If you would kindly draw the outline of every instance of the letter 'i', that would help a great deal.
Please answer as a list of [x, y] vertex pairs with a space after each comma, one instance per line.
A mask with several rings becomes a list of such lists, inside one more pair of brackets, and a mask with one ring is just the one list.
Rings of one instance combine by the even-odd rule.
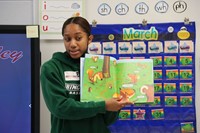
[[44, 8], [46, 11], [46, 1], [44, 1]]

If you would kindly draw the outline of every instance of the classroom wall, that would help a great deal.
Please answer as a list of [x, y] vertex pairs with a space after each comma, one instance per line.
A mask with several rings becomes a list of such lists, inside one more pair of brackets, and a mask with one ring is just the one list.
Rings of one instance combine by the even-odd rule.
[[[196, 66], [196, 104], [197, 130], [200, 131], [200, 96], [199, 98], [200, 92], [200, 82], [198, 82], [200, 79], [200, 40], [199, 33], [200, 35], [200, 21], [198, 9], [200, 4], [200, 0], [183, 0], [189, 4], [188, 6], [189, 8], [187, 14], [179, 15], [175, 14], [171, 9], [168, 14], [155, 14], [151, 9], [148, 15], [142, 16], [144, 15], [138, 15], [134, 17], [128, 15], [124, 16], [116, 16], [112, 13], [113, 17], [105, 17], [105, 19], [99, 19], [98, 14], [95, 14], [94, 9], [96, 12], [97, 3], [102, 1], [100, 0], [86, 0], [86, 17], [91, 23], [95, 18], [99, 24], [102, 23], [141, 23], [143, 19], [147, 19], [148, 23], [169, 22], [180, 22], [184, 21], [184, 18], [187, 17], [192, 21], [196, 22]], [[38, 0], [0, 0], [0, 24], [11, 24], [15, 25], [24, 24], [28, 25], [33, 24], [39, 24], [39, 4]], [[41, 40], [40, 42], [41, 48], [40, 46], [42, 57], [42, 65], [46, 61], [51, 58], [52, 54], [57, 51], [64, 51], [64, 45], [62, 40]], [[50, 133], [50, 114], [48, 110], [45, 105], [43, 97], [41, 92], [40, 97], [40, 133]], [[122, 2], [130, 2], [130, 0], [115, 0], [114, 2], [109, 0], [105, 0], [103, 1], [112, 4]], [[149, 4], [149, 6], [153, 8], [155, 4], [152, 0], [146, 0], [145, 2]], [[174, 0], [167, 0], [168, 4], [176, 2]], [[133, 2], [141, 2], [141, 0], [136, 0]]]

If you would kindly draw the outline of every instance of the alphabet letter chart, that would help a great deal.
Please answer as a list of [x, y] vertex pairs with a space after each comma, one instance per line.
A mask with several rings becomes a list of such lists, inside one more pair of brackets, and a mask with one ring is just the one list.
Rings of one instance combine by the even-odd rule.
[[62, 27], [63, 24], [65, 20], [72, 16], [76, 16], [78, 15], [83, 16], [84, 14], [84, 10], [83, 6], [84, 4], [84, 0], [41, 0], [40, 3], [40, 8], [39, 6], [40, 12], [39, 18], [40, 22], [40, 31], [41, 39], [62, 39], [61, 31]]

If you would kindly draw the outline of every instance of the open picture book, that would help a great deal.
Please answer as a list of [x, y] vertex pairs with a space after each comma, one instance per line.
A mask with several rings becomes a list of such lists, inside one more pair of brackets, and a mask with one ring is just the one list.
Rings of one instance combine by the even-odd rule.
[[118, 60], [111, 56], [99, 55], [86, 54], [85, 58], [81, 58], [81, 72], [80, 76], [81, 82], [81, 102], [96, 101], [101, 101], [106, 99], [115, 98], [125, 98], [132, 102], [137, 103], [150, 103], [154, 102], [154, 88], [153, 59], [124, 59]]

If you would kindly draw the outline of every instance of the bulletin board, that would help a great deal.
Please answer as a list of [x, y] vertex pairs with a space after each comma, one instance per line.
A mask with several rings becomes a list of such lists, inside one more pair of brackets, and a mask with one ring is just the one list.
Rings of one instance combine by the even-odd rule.
[[92, 33], [94, 36], [93, 42], [88, 46], [88, 52], [92, 54], [100, 54], [109, 55], [119, 59], [123, 59], [127, 58], [134, 59], [138, 58], [141, 59], [153, 59], [154, 65], [154, 84], [155, 98], [154, 103], [148, 104], [136, 104], [124, 107], [120, 112], [118, 121], [109, 127], [112, 133], [128, 133], [132, 132], [137, 133], [173, 133], [196, 132], [196, 123], [195, 100], [195, 49], [196, 45], [195, 38], [196, 31], [195, 30], [195, 22], [183, 23], [185, 22], [176, 22], [172, 23], [149, 23], [145, 25], [141, 24], [101, 24], [93, 25], [92, 29]]
[[39, 133], [40, 128], [40, 101], [40, 88], [39, 90], [40, 83], [39, 79], [40, 69], [40, 44], [38, 35], [33, 37], [33, 32], [28, 37], [28, 29], [34, 29], [38, 31], [39, 26], [35, 25], [36, 26], [16, 25], [0, 25], [0, 67], [1, 65], [0, 74], [0, 81], [1, 79], [0, 88], [0, 107], [1, 105], [0, 114], [0, 133]]

